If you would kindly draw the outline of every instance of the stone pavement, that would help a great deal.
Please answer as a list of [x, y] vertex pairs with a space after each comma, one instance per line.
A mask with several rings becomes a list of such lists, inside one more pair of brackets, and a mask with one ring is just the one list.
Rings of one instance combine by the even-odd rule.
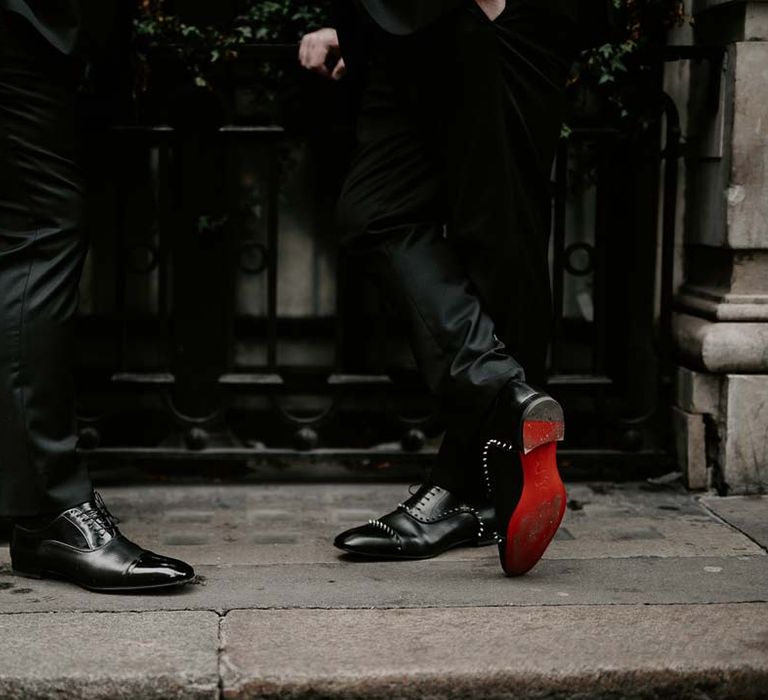
[[27, 580], [11, 576], [4, 547], [0, 556], [0, 698], [675, 698], [695, 700], [768, 698], [768, 498], [697, 498], [670, 486], [577, 484], [569, 489], [570, 502], [565, 524], [541, 564], [523, 579], [502, 577], [494, 548], [462, 548], [430, 562], [346, 562], [329, 544], [335, 532], [384, 513], [406, 493], [403, 485], [158, 486], [103, 489], [102, 493], [128, 535], [167, 554], [191, 560], [200, 574], [199, 582], [178, 593], [137, 596], [89, 594], [63, 582]]

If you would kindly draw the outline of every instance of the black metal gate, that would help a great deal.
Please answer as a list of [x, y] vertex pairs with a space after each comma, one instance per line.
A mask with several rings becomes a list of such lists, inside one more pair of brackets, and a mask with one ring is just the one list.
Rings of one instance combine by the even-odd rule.
[[[398, 467], [427, 462], [441, 433], [430, 402], [413, 367], [404, 335], [361, 273], [337, 262], [332, 210], [351, 141], [339, 90], [293, 68], [295, 47], [252, 47], [234, 79], [228, 115], [205, 91], [178, 94], [167, 107], [171, 126], [122, 126], [94, 136], [90, 151], [92, 253], [84, 280], [80, 327], [80, 446], [96, 462], [120, 460], [189, 464], [191, 460], [268, 466], [279, 476], [282, 464], [311, 463], [320, 475], [324, 465], [344, 465], [358, 474], [396, 475]], [[660, 299], [668, 295], [669, 273], [658, 252], [673, 239], [676, 187], [677, 129], [669, 111], [664, 152], [660, 147], [662, 119], [642, 137], [629, 139], [618, 130], [597, 125], [575, 128], [561, 146], [554, 172], [552, 270], [557, 323], [551, 358], [550, 389], [564, 402], [570, 423], [562, 461], [572, 476], [580, 472], [617, 478], [667, 470], [663, 374], [660, 368]], [[240, 89], [251, 63], [277, 65], [284, 90], [279, 109], [265, 118], [254, 95]], [[663, 192], [664, 241], [657, 235], [661, 188]]]

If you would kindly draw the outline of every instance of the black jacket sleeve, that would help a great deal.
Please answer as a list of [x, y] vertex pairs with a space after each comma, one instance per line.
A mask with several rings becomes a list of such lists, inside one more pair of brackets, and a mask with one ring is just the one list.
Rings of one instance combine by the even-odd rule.
[[44, 38], [64, 54], [72, 54], [86, 44], [105, 44], [109, 42], [114, 26], [118, 0], [0, 0], [0, 9], [16, 12], [26, 18]]

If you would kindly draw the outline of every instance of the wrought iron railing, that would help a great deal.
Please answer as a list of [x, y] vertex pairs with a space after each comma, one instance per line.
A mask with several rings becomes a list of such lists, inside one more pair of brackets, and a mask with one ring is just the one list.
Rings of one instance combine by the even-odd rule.
[[[323, 475], [323, 466], [344, 464], [358, 474], [400, 474], [394, 466], [428, 463], [441, 430], [431, 403], [409, 361], [406, 339], [361, 271], [339, 263], [336, 255], [332, 210], [351, 136], [334, 121], [318, 128], [288, 117], [286, 126], [232, 119], [222, 125], [207, 116], [205, 105], [183, 101], [174, 107], [175, 126], [137, 125], [118, 127], [94, 140], [89, 171], [97, 204], [92, 215], [93, 251], [83, 287], [84, 302], [80, 320], [80, 446], [94, 460], [234, 462], [278, 466], [302, 461]], [[658, 264], [658, 210], [663, 206], [665, 256], [674, 230], [679, 132], [669, 102], [661, 101], [667, 112], [666, 148], [661, 148], [661, 120], [641, 138], [631, 139], [611, 127], [576, 127], [560, 147], [554, 172], [552, 265], [556, 318], [549, 387], [569, 411], [569, 434], [562, 455], [571, 472], [614, 477], [667, 469], [659, 341], [659, 296], [669, 299], [668, 266]], [[295, 97], [306, 90], [331, 104], [340, 99], [336, 89], [292, 74], [293, 47], [269, 48], [251, 58], [279, 63]], [[667, 162], [663, 190], [659, 183], [662, 162]]]

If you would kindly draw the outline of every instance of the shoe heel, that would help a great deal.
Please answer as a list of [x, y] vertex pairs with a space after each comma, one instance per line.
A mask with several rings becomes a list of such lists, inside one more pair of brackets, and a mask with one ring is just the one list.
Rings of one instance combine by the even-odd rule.
[[[502, 567], [508, 576], [520, 576], [533, 568], [543, 555], [561, 524], [566, 509], [566, 491], [558, 470], [556, 458], [556, 442], [551, 440], [520, 453], [524, 484], [520, 500], [508, 524], [505, 541], [500, 543]], [[556, 434], [562, 427], [547, 426], [546, 435]], [[539, 438], [545, 429], [535, 434]]]
[[523, 452], [527, 454], [536, 449], [550, 443], [564, 440], [564, 418], [562, 408], [558, 402], [547, 396], [535, 401], [526, 408], [522, 417], [521, 444]]
[[548, 421], [526, 420], [523, 425], [523, 437], [522, 441], [524, 454], [528, 454], [534, 450], [551, 443], [555, 443], [564, 439], [564, 424], [562, 421], [558, 422]]
[[17, 566], [12, 566], [11, 571], [13, 575], [25, 578], [39, 580], [45, 578], [45, 577], [42, 571], [23, 569]]
[[45, 572], [26, 556], [15, 554], [11, 551], [11, 570], [14, 575], [31, 579], [41, 579], [45, 578]]

